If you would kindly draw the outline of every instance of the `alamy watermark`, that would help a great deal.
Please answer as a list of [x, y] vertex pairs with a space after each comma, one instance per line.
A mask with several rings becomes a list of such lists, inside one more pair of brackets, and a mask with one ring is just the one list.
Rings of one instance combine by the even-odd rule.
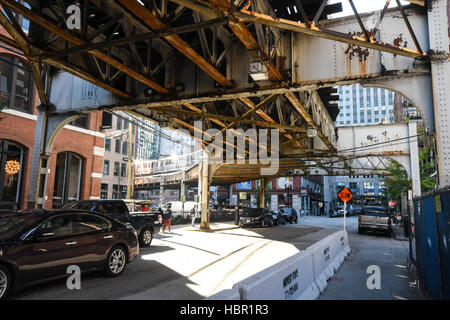
[[77, 5], [71, 5], [67, 8], [66, 13], [69, 15], [66, 22], [66, 25], [69, 30], [81, 30], [81, 8]]
[[75, 265], [70, 265], [67, 269], [66, 273], [71, 275], [67, 278], [66, 284], [68, 289], [71, 290], [81, 290], [81, 270], [79, 266]]
[[367, 268], [366, 273], [371, 275], [367, 278], [366, 284], [368, 289], [371, 290], [380, 290], [381, 288], [381, 270], [379, 266], [375, 265], [372, 265]]

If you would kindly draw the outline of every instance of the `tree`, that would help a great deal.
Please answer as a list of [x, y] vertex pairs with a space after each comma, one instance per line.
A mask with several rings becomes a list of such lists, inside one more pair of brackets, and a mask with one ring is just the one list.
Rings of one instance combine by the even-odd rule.
[[421, 187], [421, 191], [424, 192], [429, 191], [435, 189], [436, 185], [436, 180], [433, 175], [437, 171], [436, 164], [434, 160], [434, 147], [433, 145], [429, 147], [424, 147], [422, 151], [419, 154], [420, 167]]
[[386, 169], [390, 174], [384, 179], [386, 188], [387, 196], [389, 200], [395, 200], [399, 202], [401, 201], [401, 197], [402, 193], [406, 192], [412, 188], [412, 184], [405, 169], [400, 163], [395, 160], [390, 160], [390, 165]]

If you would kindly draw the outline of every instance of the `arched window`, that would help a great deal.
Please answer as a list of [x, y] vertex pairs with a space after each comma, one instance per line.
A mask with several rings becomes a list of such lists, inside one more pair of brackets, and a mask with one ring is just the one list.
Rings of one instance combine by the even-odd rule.
[[64, 205], [65, 203], [76, 200], [80, 200], [83, 165], [83, 158], [71, 152], [58, 153], [55, 171], [54, 189], [53, 198], [53, 207], [58, 208]]
[[14, 142], [5, 140], [0, 140], [0, 163], [1, 167], [0, 176], [0, 210], [14, 210], [19, 209], [22, 186], [24, 161], [24, 148]]
[[31, 69], [26, 64], [23, 60], [12, 55], [0, 55], [0, 107], [12, 109], [28, 113], [31, 113], [32, 107], [33, 78]]

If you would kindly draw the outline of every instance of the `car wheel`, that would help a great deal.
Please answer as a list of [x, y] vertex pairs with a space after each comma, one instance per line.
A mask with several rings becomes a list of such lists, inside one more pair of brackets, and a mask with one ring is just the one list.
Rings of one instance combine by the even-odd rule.
[[151, 244], [153, 238], [153, 234], [152, 230], [148, 228], [143, 228], [139, 236], [139, 243], [141, 247], [149, 247]]
[[2, 265], [0, 265], [0, 300], [6, 299], [9, 293], [12, 286], [12, 278], [11, 274], [9, 270], [6, 266]]
[[273, 220], [271, 220], [269, 226], [272, 227], [274, 226], [274, 224]]
[[361, 231], [363, 230], [358, 227], [358, 234], [362, 234], [363, 232]]
[[125, 269], [127, 261], [127, 255], [125, 250], [124, 247], [119, 245], [112, 248], [109, 253], [105, 262], [105, 271], [108, 277], [116, 277], [122, 274]]

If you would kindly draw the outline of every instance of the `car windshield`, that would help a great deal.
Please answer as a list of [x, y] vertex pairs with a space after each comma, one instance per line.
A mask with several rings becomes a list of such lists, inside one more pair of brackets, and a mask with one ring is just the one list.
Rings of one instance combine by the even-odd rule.
[[63, 209], [71, 209], [88, 210], [92, 210], [95, 206], [98, 203], [95, 201], [76, 201], [78, 202], [73, 202], [68, 204], [63, 207]]
[[262, 211], [261, 209], [253, 208], [249, 208], [243, 211], [243, 215], [245, 215], [251, 217], [255, 217], [261, 215]]
[[283, 208], [282, 211], [283, 213], [290, 214], [292, 213], [292, 208]]
[[37, 217], [30, 212], [26, 212], [22, 213], [0, 214], [0, 240], [4, 240], [9, 238], [23, 231], [28, 227], [34, 223], [38, 221], [38, 217]]
[[387, 213], [387, 209], [385, 207], [379, 206], [366, 206], [362, 209], [366, 212], [378, 212]]

